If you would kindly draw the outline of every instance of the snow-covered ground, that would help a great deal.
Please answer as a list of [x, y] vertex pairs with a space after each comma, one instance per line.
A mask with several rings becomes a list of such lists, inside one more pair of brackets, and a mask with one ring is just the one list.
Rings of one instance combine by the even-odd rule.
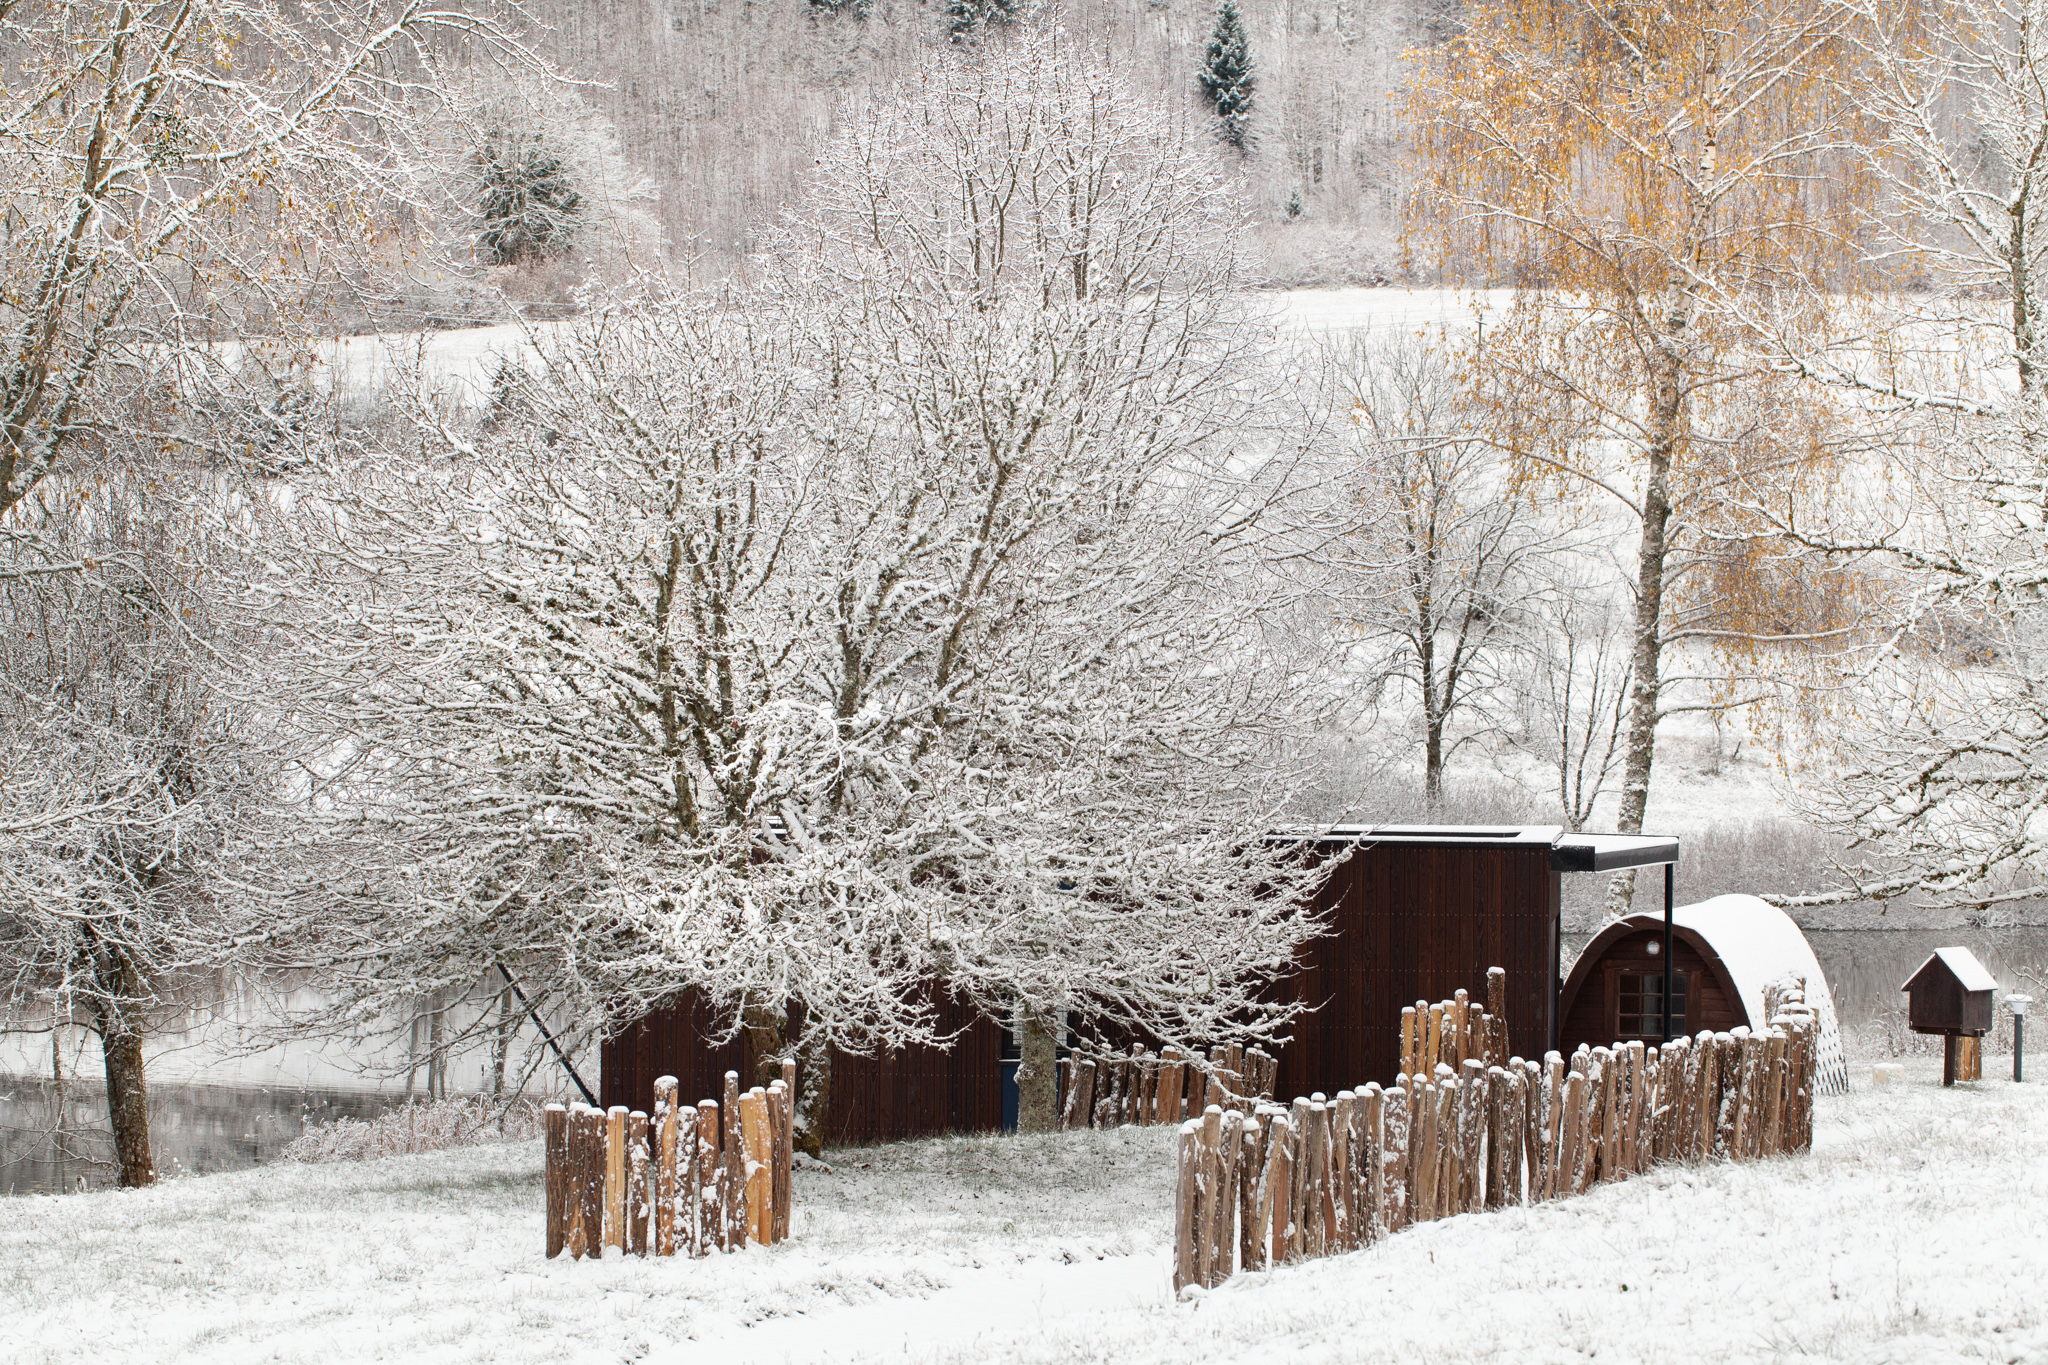
[[1405, 1232], [1366, 1252], [1237, 1279], [1203, 1297], [1174, 1302], [1168, 1283], [1168, 1129], [939, 1141], [835, 1153], [831, 1170], [799, 1171], [794, 1240], [777, 1249], [706, 1261], [547, 1262], [541, 1255], [540, 1157], [531, 1143], [323, 1168], [287, 1166], [173, 1182], [152, 1191], [15, 1200], [0, 1231], [0, 1360], [15, 1362], [247, 1361], [1114, 1362], [1460, 1360], [1565, 1361], [1827, 1360], [1920, 1362], [2048, 1360], [2048, 1085], [1995, 1080], [1943, 1092], [1935, 1063], [1910, 1059], [1904, 1087], [1870, 1090], [1863, 1065], [1855, 1094], [1822, 1102], [1812, 1155], [1747, 1166], [1670, 1169], [1569, 1202], [1455, 1219]]

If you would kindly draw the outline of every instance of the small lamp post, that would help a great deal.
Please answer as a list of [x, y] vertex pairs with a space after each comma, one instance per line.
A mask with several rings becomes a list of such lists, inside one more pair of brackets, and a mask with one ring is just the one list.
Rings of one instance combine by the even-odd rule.
[[2024, 994], [2011, 993], [2005, 997], [2005, 1003], [2012, 1013], [2014, 1026], [2013, 1069], [2013, 1081], [2017, 1083], [2023, 1081], [2024, 1020], [2027, 1007], [2032, 1003], [2032, 997]]

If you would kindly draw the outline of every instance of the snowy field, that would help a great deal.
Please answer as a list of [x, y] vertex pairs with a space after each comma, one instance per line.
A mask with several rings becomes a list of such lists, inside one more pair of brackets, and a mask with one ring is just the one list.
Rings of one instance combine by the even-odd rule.
[[1991, 1081], [1943, 1093], [1936, 1062], [1913, 1060], [1903, 1089], [1869, 1090], [1821, 1103], [1813, 1155], [1741, 1167], [1670, 1169], [1574, 1201], [1425, 1225], [1361, 1253], [1237, 1279], [1204, 1296], [1176, 1303], [1168, 1289], [1168, 1129], [932, 1142], [835, 1153], [830, 1170], [800, 1170], [794, 1240], [778, 1249], [704, 1261], [547, 1262], [542, 1256], [540, 1157], [532, 1143], [353, 1165], [269, 1168], [172, 1182], [153, 1191], [13, 1200], [0, 1235], [0, 1359], [8, 1362], [701, 1361], [1171, 1362], [1832, 1360], [1870, 1362], [2048, 1360], [2048, 1085]]

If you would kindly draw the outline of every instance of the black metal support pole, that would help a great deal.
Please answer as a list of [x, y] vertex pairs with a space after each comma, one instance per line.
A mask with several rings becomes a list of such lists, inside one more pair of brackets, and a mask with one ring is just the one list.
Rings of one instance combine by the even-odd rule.
[[2015, 1013], [2014, 1020], [2013, 1080], [2017, 1084], [2023, 1081], [2024, 1024], [2024, 1014]]
[[1662, 1004], [1662, 1039], [1667, 1044], [1672, 1038], [1672, 961], [1674, 934], [1674, 907], [1675, 863], [1665, 863], [1664, 868], [1664, 919], [1662, 952], [1663, 962], [1663, 975], [1661, 988]]
[[598, 1098], [582, 1080], [557, 1042], [506, 967], [501, 961], [497, 967], [505, 981], [528, 1013], [572, 1081], [591, 1107], [598, 1107]]

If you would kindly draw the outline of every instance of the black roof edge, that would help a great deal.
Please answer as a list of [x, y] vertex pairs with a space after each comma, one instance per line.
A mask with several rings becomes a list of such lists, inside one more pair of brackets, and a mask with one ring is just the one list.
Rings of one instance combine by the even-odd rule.
[[1318, 832], [1305, 830], [1299, 833], [1315, 842], [1360, 845], [1398, 844], [1477, 848], [1548, 847], [1553, 870], [1560, 872], [1605, 872], [1677, 862], [1681, 841], [1671, 836], [1567, 833], [1562, 826], [1520, 826], [1503, 824], [1463, 826], [1423, 825], [1337, 825]]

